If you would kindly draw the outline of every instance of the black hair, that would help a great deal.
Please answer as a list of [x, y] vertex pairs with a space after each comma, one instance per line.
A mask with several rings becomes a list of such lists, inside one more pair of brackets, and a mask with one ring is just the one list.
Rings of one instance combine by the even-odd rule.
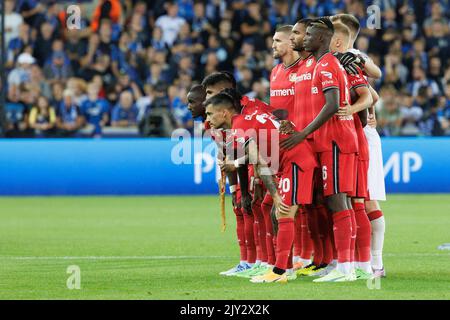
[[242, 96], [240, 92], [235, 89], [231, 88], [225, 88], [219, 93], [223, 93], [228, 95], [232, 98], [234, 102], [234, 106], [236, 110], [236, 111], [240, 112], [242, 108], [241, 102], [242, 98]]
[[310, 23], [312, 24], [327, 28], [328, 29], [333, 33], [334, 33], [334, 27], [332, 22], [330, 18], [328, 17], [322, 17], [315, 19]]
[[302, 24], [306, 26], [304, 27], [308, 27], [309, 25], [313, 20], [313, 19], [308, 18], [304, 18], [297, 21], [298, 24]]
[[224, 105], [228, 107], [231, 109], [235, 110], [235, 100], [233, 96], [225, 92], [221, 92], [213, 96], [204, 102], [205, 107], [211, 104], [214, 105]]
[[226, 82], [231, 84], [233, 88], [236, 88], [236, 81], [234, 77], [231, 73], [224, 71], [220, 71], [222, 72], [215, 72], [211, 74], [204, 78], [203, 82], [202, 80], [202, 85], [206, 88], [210, 86], [213, 86], [223, 82]]
[[206, 95], [205, 88], [200, 84], [195, 84], [197, 85], [193, 85], [190, 89], [189, 92], [197, 94], [201, 94]]

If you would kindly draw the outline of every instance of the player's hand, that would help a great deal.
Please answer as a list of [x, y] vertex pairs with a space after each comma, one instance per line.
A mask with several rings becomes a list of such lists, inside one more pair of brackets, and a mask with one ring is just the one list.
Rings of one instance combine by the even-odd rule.
[[240, 209], [241, 207], [241, 203], [237, 201], [237, 193], [235, 192], [233, 193], [232, 194], [232, 204], [234, 208]]
[[376, 128], [377, 126], [377, 122], [376, 118], [374, 114], [369, 114], [368, 117], [367, 125], [368, 125], [373, 128]]
[[288, 215], [290, 211], [290, 207], [288, 205], [284, 204], [280, 196], [278, 194], [274, 197], [273, 198], [273, 204], [275, 207], [277, 216], [283, 216]]
[[346, 100], [343, 107], [339, 107], [339, 109], [336, 113], [336, 115], [341, 116], [349, 116], [353, 114], [353, 111], [351, 110], [351, 106]]
[[293, 123], [287, 120], [281, 120], [280, 123], [279, 132], [283, 134], [291, 134], [294, 132], [294, 128]]
[[259, 202], [261, 203], [263, 199], [263, 189], [261, 184], [255, 184], [254, 189], [252, 204], [252, 206]]
[[307, 137], [301, 132], [294, 132], [291, 136], [281, 141], [280, 144], [281, 148], [287, 149], [291, 149], [302, 142]]
[[252, 213], [252, 199], [251, 195], [248, 192], [244, 193], [246, 192], [242, 193], [241, 194], [241, 207], [244, 211], [245, 213], [250, 214]]
[[360, 58], [355, 54], [351, 52], [347, 52], [345, 53], [339, 57], [339, 60], [342, 65], [346, 71], [348, 73], [354, 75], [358, 74], [358, 63], [360, 63]]

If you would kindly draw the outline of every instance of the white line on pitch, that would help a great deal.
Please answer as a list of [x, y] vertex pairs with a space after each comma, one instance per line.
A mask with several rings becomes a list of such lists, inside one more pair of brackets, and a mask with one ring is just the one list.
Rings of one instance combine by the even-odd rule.
[[0, 260], [165, 260], [188, 259], [214, 259], [233, 258], [230, 256], [0, 256]]
[[[167, 260], [190, 259], [223, 259], [236, 258], [233, 256], [0, 256], [0, 260]], [[444, 253], [408, 253], [385, 253], [384, 256], [387, 257], [429, 257], [450, 256], [450, 254]]]

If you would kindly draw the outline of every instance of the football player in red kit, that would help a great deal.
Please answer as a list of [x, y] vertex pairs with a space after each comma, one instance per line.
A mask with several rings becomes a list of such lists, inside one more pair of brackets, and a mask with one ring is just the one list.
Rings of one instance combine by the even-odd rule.
[[[251, 196], [253, 179], [251, 166], [243, 166], [237, 169], [239, 180], [239, 185], [231, 186], [231, 188], [238, 190], [237, 195], [241, 197], [240, 201], [234, 201], [234, 209], [237, 214], [238, 223], [242, 223], [243, 227], [238, 229], [243, 230], [240, 239], [245, 239], [244, 244], [247, 251], [245, 266], [238, 271], [231, 269], [223, 274], [245, 276], [268, 268], [266, 242], [259, 239], [265, 240], [265, 225], [261, 210], [260, 202], [256, 211], [251, 208], [256, 205]], [[203, 80], [202, 84], [206, 91], [206, 100], [226, 89], [236, 89], [236, 82], [234, 78], [230, 73], [224, 72], [217, 72], [208, 76]], [[249, 114], [257, 110], [262, 110], [266, 112], [271, 112], [272, 108], [265, 103], [257, 99], [253, 99], [246, 96], [239, 96], [236, 108], [243, 114]], [[228, 173], [236, 171], [234, 164], [229, 161], [220, 162], [221, 169]]]
[[[280, 61], [271, 71], [270, 80], [270, 105], [275, 109], [281, 109], [286, 111], [286, 116], [288, 120], [293, 121], [295, 116], [294, 106], [295, 92], [294, 88], [299, 64], [302, 59], [297, 51], [292, 48], [290, 38], [293, 26], [291, 25], [285, 25], [278, 28], [273, 37], [272, 49], [274, 58]], [[296, 229], [292, 260], [289, 259], [288, 273], [293, 273], [297, 269], [309, 264], [312, 252], [312, 244], [307, 226], [306, 213], [300, 207], [295, 219], [295, 225]], [[271, 219], [272, 201], [269, 193], [266, 193], [263, 203], [262, 208], [266, 225], [267, 237], [267, 245], [269, 258], [269, 262], [276, 258], [271, 252], [273, 249], [271, 226]]]
[[[358, 152], [356, 170], [356, 184], [354, 192], [352, 195], [352, 204], [355, 214], [353, 223], [352, 249], [352, 254], [354, 259], [356, 275], [358, 279], [368, 279], [372, 277], [371, 258], [370, 250], [371, 246], [371, 229], [370, 222], [365, 211], [364, 203], [368, 196], [368, 186], [367, 182], [369, 163], [369, 149], [367, 140], [363, 128], [367, 122], [367, 109], [371, 106], [373, 101], [368, 82], [365, 78], [361, 69], [357, 67], [358, 74], [347, 73], [347, 78], [350, 86], [351, 98], [351, 105], [339, 109], [338, 115], [343, 116], [354, 115], [355, 126], [358, 138]], [[334, 22], [334, 34], [330, 45], [330, 49], [335, 52], [343, 54], [348, 51], [350, 40], [350, 29], [340, 22]]]
[[[312, 246], [308, 240], [303, 242], [304, 244], [300, 262], [304, 265], [297, 272], [298, 275], [314, 275], [322, 270], [332, 261], [333, 255], [333, 246], [329, 234], [328, 213], [326, 208], [322, 203], [318, 201], [320, 192], [320, 172], [317, 172], [316, 180], [315, 201], [313, 205], [305, 207], [306, 215], [302, 215], [302, 223], [308, 227], [309, 231], [308, 235], [312, 238]], [[294, 25], [290, 38], [292, 48], [300, 53], [301, 59], [298, 66], [295, 87], [294, 112], [293, 121], [298, 132], [303, 129], [315, 118], [311, 106], [311, 96], [312, 76], [315, 66], [315, 57], [309, 52], [305, 51], [303, 41], [306, 31], [307, 26], [311, 21], [311, 19], [302, 19]], [[311, 247], [314, 247], [314, 259], [311, 264]], [[308, 140], [312, 141], [311, 136]]]
[[[213, 128], [232, 129], [232, 142], [236, 150], [240, 150], [249, 157], [249, 162], [255, 165], [255, 169], [270, 193], [273, 199], [278, 221], [277, 246], [276, 262], [272, 271], [262, 276], [253, 277], [251, 281], [256, 283], [267, 282], [287, 282], [286, 272], [288, 260], [294, 240], [294, 217], [299, 204], [309, 204], [312, 200], [312, 192], [314, 169], [318, 166], [308, 141], [299, 144], [290, 151], [280, 151], [278, 147], [280, 135], [278, 131], [279, 122], [273, 115], [257, 110], [251, 114], [238, 114], [233, 106], [234, 102], [232, 96], [226, 93], [220, 93], [205, 102], [207, 119]], [[277, 172], [279, 176], [278, 191], [274, 181], [274, 176]]]
[[329, 45], [334, 32], [333, 25], [329, 18], [324, 17], [312, 21], [307, 28], [304, 43], [305, 50], [312, 53], [316, 59], [316, 63], [313, 74], [311, 92], [311, 105], [315, 119], [308, 126], [299, 132], [293, 133], [290, 138], [282, 141], [281, 146], [285, 148], [292, 148], [312, 134], [314, 150], [317, 154], [322, 172], [323, 184], [323, 191], [328, 209], [332, 212], [335, 245], [337, 253], [337, 267], [328, 274], [320, 278], [314, 280], [314, 282], [331, 282], [352, 281], [356, 280], [355, 272], [352, 266], [350, 257], [352, 230], [351, 215], [353, 210], [347, 200], [347, 195], [352, 193], [354, 189], [354, 169], [358, 147], [356, 131], [353, 116], [336, 116], [339, 107], [345, 107], [346, 101], [350, 101], [350, 95], [346, 75], [337, 58], [329, 52]]

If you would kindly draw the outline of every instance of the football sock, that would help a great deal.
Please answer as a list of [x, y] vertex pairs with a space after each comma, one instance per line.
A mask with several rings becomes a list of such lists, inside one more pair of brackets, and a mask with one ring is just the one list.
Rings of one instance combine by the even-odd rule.
[[295, 228], [294, 223], [294, 218], [282, 218], [278, 220], [279, 227], [277, 237], [277, 256], [275, 265], [278, 269], [285, 270], [288, 268], [288, 262], [292, 247], [294, 239]]
[[351, 222], [351, 237], [350, 256], [350, 262], [354, 263], [355, 259], [356, 238], [357, 230], [357, 226], [356, 222], [355, 213], [353, 209], [350, 209], [349, 212], [350, 212]]
[[311, 233], [311, 238], [313, 243], [313, 247], [314, 253], [313, 262], [315, 265], [319, 265], [322, 261], [323, 257], [323, 245], [320, 236], [318, 225], [318, 218], [319, 214], [317, 208], [315, 207], [310, 207], [310, 210], [308, 212], [308, 226]]
[[245, 241], [244, 219], [241, 210], [237, 208], [233, 208], [234, 211], [236, 216], [236, 230], [238, 243], [240, 251], [240, 260], [242, 261], [246, 261], [247, 259], [247, 250], [245, 242]]
[[245, 238], [245, 242], [247, 250], [247, 261], [248, 261], [250, 265], [256, 261], [256, 248], [254, 240], [254, 219], [252, 214], [243, 213], [244, 220]]
[[302, 248], [302, 231], [301, 218], [302, 212], [303, 210], [299, 208], [297, 215], [295, 217], [295, 228], [294, 247], [294, 255], [296, 262], [295, 260], [296, 263], [301, 254]]
[[259, 202], [254, 205], [252, 209], [258, 224], [258, 239], [260, 250], [260, 256], [261, 261], [267, 262], [268, 258], [266, 242], [266, 230], [264, 217], [261, 206], [261, 202]]
[[330, 223], [328, 211], [326, 207], [322, 205], [317, 206], [318, 216], [318, 225], [320, 236], [322, 242], [323, 254], [322, 263], [329, 264], [333, 259], [333, 246], [330, 235], [329, 236]]
[[384, 241], [385, 225], [385, 220], [382, 211], [377, 210], [372, 212], [368, 213], [368, 216], [371, 224], [372, 230], [371, 248], [372, 264], [373, 269], [383, 269], [382, 253]]
[[270, 265], [274, 265], [275, 263], [276, 258], [273, 240], [273, 228], [271, 215], [272, 205], [267, 203], [263, 202], [261, 206], [265, 224], [265, 229], [266, 233], [265, 236], [267, 255], [267, 260]]
[[301, 219], [301, 246], [302, 250], [300, 256], [300, 258], [304, 261], [301, 261], [301, 262], [310, 261], [313, 249], [313, 244], [310, 233], [308, 227], [308, 217], [307, 208], [300, 213]]
[[368, 217], [366, 213], [364, 203], [354, 203], [353, 206], [354, 208], [357, 227], [356, 241], [356, 245], [358, 252], [358, 256], [356, 261], [361, 262], [370, 262], [371, 256], [371, 225]]
[[346, 263], [351, 261], [350, 256], [351, 239], [352, 233], [351, 210], [344, 210], [333, 214], [333, 221], [334, 237], [337, 253], [338, 264]]

